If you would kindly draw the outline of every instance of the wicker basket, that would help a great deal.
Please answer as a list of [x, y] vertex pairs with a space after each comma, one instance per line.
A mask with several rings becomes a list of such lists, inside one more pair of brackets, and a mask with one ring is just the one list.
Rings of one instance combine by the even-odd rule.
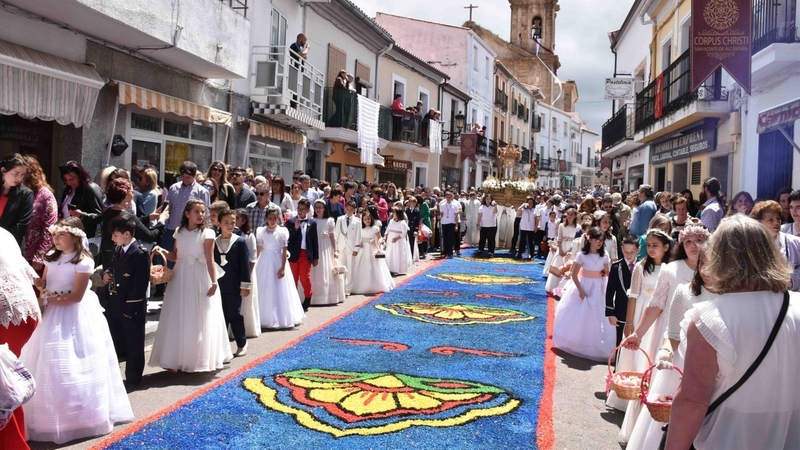
[[[630, 371], [613, 373], [611, 366], [611, 362], [617, 350], [622, 348], [617, 346], [609, 355], [608, 362], [607, 391], [612, 390], [616, 393], [619, 398], [625, 400], [636, 400], [640, 399], [642, 394], [641, 383], [643, 376], [641, 372]], [[622, 377], [635, 378], [640, 378], [640, 383], [635, 386], [624, 385], [619, 382]], [[646, 356], [648, 362], [648, 366], [651, 365], [651, 360], [645, 351], [640, 346], [639, 350]]]
[[[661, 402], [655, 403], [647, 401], [648, 389], [651, 384], [652, 369], [656, 367], [655, 365], [651, 365], [642, 377], [641, 389], [642, 393], [642, 402], [646, 405], [651, 416], [655, 421], [663, 423], [668, 423], [670, 418], [671, 408], [671, 401], [667, 402]], [[682, 371], [677, 367], [673, 368], [682, 376]]]
[[[172, 280], [174, 276], [174, 271], [166, 266], [167, 261], [166, 254], [162, 251], [157, 252], [151, 252], [151, 259], [150, 280], [151, 284], [155, 285], [164, 284]], [[155, 254], [159, 254], [164, 260], [164, 265], [156, 265], [152, 264]]]

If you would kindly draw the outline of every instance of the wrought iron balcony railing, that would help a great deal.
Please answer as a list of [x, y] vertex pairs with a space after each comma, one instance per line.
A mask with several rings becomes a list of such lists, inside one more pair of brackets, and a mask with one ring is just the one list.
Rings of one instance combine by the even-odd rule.
[[753, 0], [753, 30], [752, 53], [754, 55], [774, 43], [800, 43], [800, 37], [796, 23], [796, 16], [797, 0], [786, 0], [781, 2], [773, 0]]
[[625, 104], [603, 125], [602, 132], [602, 148], [605, 150], [627, 139], [633, 139], [634, 135], [634, 116], [635, 109], [633, 105]]
[[[721, 69], [718, 68], [708, 80], [696, 90], [691, 91], [691, 67], [690, 52], [688, 49], [663, 71], [663, 84], [661, 92], [657, 92], [658, 78], [645, 87], [636, 97], [636, 106], [635, 129], [638, 132], [653, 124], [661, 118], [669, 115], [690, 104], [695, 101], [710, 101], [727, 100], [727, 90], [721, 83]], [[657, 107], [661, 106], [661, 115], [656, 117]], [[656, 104], [660, 93], [660, 104]]]

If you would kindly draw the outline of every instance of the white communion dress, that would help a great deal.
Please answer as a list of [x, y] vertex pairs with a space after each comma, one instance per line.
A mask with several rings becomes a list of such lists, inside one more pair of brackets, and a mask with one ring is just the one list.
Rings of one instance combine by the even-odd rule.
[[[404, 220], [396, 221], [390, 220], [385, 233], [386, 249], [386, 264], [390, 273], [403, 274], [407, 274], [411, 267], [413, 257], [408, 240], [408, 225]], [[399, 238], [396, 242], [392, 242], [395, 238]]]
[[335, 232], [335, 221], [331, 218], [326, 219], [315, 219], [317, 227], [319, 259], [317, 266], [312, 266], [310, 272], [313, 293], [311, 299], [311, 305], [334, 305], [343, 302], [345, 298], [344, 281], [344, 274], [334, 274], [334, 253], [335, 249], [330, 241]]
[[[636, 299], [635, 307], [632, 324], [635, 326], [639, 321], [651, 298], [652, 298], [662, 265], [655, 266], [652, 272], [648, 274], [644, 272], [644, 260], [637, 264], [632, 275], [631, 286], [628, 297]], [[625, 411], [625, 417], [617, 440], [628, 443], [639, 415], [645, 409], [640, 401], [627, 401], [619, 399], [614, 392], [611, 392], [606, 404]], [[643, 373], [649, 368], [647, 357], [639, 350], [635, 351], [622, 349], [616, 365], [616, 372], [633, 371]], [[664, 335], [655, 335], [652, 326], [641, 338], [640, 347], [651, 359], [655, 357], [657, 350], [662, 345]], [[644, 414], [648, 414], [645, 410]]]
[[212, 283], [208, 273], [204, 248], [204, 241], [215, 239], [215, 232], [207, 228], [201, 231], [197, 229], [190, 231], [181, 228], [174, 233], [177, 252], [177, 259], [174, 269], [174, 276], [167, 286], [149, 365], [167, 369], [188, 372], [206, 372], [220, 369], [233, 358], [223, 314], [221, 298], [219, 289], [210, 297], [206, 295]]
[[[301, 323], [305, 316], [297, 289], [294, 283], [293, 276], [289, 263], [283, 261], [283, 250], [287, 245], [290, 232], [284, 227], [278, 227], [274, 230], [264, 227], [258, 229], [257, 236], [257, 244], [262, 250], [255, 267], [255, 275], [258, 284], [257, 297], [262, 327], [275, 329], [280, 328], [291, 328]], [[278, 272], [282, 264], [284, 268], [284, 274], [283, 278], [278, 278]]]
[[[108, 325], [96, 295], [88, 286], [80, 302], [66, 305], [50, 305], [44, 311], [42, 320], [22, 350], [21, 360], [28, 368], [36, 383], [36, 393], [24, 406], [26, 428], [29, 440], [63, 443], [82, 438], [107, 434], [111, 432], [115, 423], [129, 421], [134, 417], [124, 386]], [[51, 292], [71, 292], [77, 273], [90, 274], [94, 271], [94, 260], [85, 256], [77, 265], [70, 262], [76, 253], [68, 253], [53, 262], [45, 262], [47, 269], [46, 289]]]
[[[375, 258], [375, 254], [378, 250], [378, 242], [380, 238], [380, 230], [378, 226], [366, 227], [362, 229], [362, 246], [355, 259], [353, 270], [353, 284], [352, 293], [370, 295], [390, 291], [396, 287], [386, 263], [386, 258]], [[403, 241], [407, 248], [407, 242]]]
[[607, 278], [598, 275], [609, 262], [608, 255], [601, 256], [595, 253], [585, 254], [581, 252], [575, 258], [575, 264], [579, 264], [582, 269], [577, 275], [586, 297], [582, 300], [574, 282], [568, 283], [563, 296], [556, 309], [553, 336], [553, 346], [578, 357], [604, 362], [616, 345], [616, 328], [611, 326], [605, 316], [605, 289]]
[[[261, 333], [260, 314], [257, 298], [257, 280], [255, 276], [255, 267], [251, 276], [251, 282], [250, 295], [243, 297], [241, 308], [241, 313], [244, 319], [246, 336], [249, 338], [259, 337]], [[250, 233], [243, 237], [246, 239], [251, 264], [257, 262], [257, 249], [255, 233]]]

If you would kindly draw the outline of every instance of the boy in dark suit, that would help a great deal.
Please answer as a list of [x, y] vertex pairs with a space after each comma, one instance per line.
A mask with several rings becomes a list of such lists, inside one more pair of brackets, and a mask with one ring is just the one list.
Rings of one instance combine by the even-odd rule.
[[308, 214], [311, 209], [311, 202], [305, 198], [300, 198], [297, 209], [298, 215], [288, 220], [286, 226], [289, 232], [289, 237], [287, 247], [289, 254], [289, 262], [296, 286], [299, 279], [302, 284], [304, 291], [303, 310], [307, 311], [310, 305], [312, 294], [312, 288], [310, 276], [310, 270], [312, 265], [316, 267], [319, 260], [318, 241], [316, 223], [313, 219], [309, 218]]
[[242, 297], [250, 295], [251, 279], [249, 260], [249, 251], [245, 239], [234, 234], [236, 215], [235, 211], [225, 209], [218, 212], [217, 218], [220, 233], [215, 240], [214, 253], [214, 261], [224, 270], [224, 275], [217, 280], [219, 286], [226, 325], [230, 325], [237, 348], [234, 356], [244, 356], [247, 352], [247, 341], [244, 320], [241, 311]]
[[108, 303], [105, 313], [118, 358], [126, 358], [125, 380], [124, 384], [127, 392], [134, 390], [141, 382], [145, 363], [144, 351], [147, 302], [146, 296], [149, 288], [150, 270], [150, 256], [148, 251], [134, 239], [136, 221], [131, 214], [123, 212], [109, 223], [111, 238], [116, 247], [111, 267], [105, 270], [103, 278], [109, 289]]
[[623, 238], [622, 249], [623, 258], [613, 263], [610, 270], [606, 291], [606, 307], [605, 314], [611, 325], [616, 327], [617, 335], [616, 345], [619, 346], [624, 334], [629, 334], [633, 331], [635, 324], [626, 324], [628, 297], [628, 293], [631, 283], [631, 278], [639, 247], [638, 238], [633, 235], [628, 235]]

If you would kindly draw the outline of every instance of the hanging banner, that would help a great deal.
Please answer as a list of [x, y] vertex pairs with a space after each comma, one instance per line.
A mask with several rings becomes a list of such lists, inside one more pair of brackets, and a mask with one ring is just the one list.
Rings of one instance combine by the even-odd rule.
[[696, 90], [717, 68], [723, 67], [749, 95], [751, 88], [751, 47], [752, 9], [750, 0], [693, 0], [691, 16], [691, 70], [692, 90]]
[[663, 72], [657, 76], [655, 85], [654, 90], [655, 90], [654, 109], [654, 118], [658, 119], [662, 117], [663, 113], [664, 95], [663, 97], [664, 89], [664, 78]]
[[476, 162], [476, 156], [478, 136], [476, 133], [463, 133], [460, 135], [461, 143], [461, 162], [469, 158], [472, 162]]

